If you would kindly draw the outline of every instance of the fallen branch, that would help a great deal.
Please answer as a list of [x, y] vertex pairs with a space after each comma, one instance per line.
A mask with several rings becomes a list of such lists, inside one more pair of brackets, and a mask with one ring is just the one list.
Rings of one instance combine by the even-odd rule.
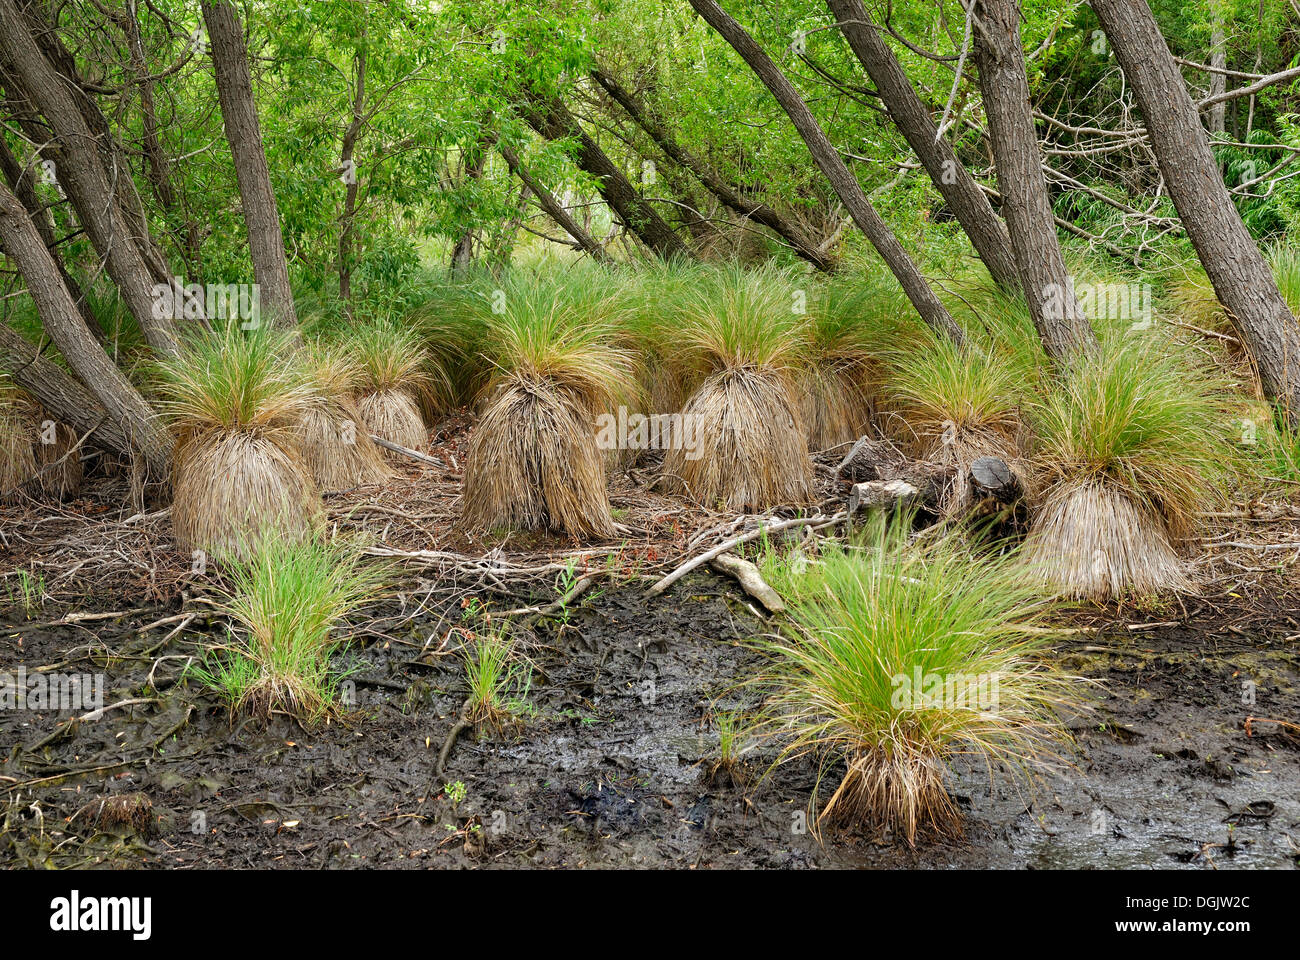
[[453, 745], [463, 731], [473, 726], [470, 716], [473, 699], [467, 699], [462, 706], [458, 719], [449, 732], [441, 748], [435, 767], [435, 780], [445, 782], [445, 767], [450, 755]]
[[757, 600], [771, 613], [780, 613], [786, 608], [780, 595], [763, 579], [759, 570], [754, 564], [732, 553], [725, 553], [716, 557], [710, 562], [710, 566], [719, 572], [733, 577], [748, 594]]
[[732, 538], [682, 564], [654, 584], [646, 591], [645, 596], [649, 598], [660, 595], [670, 586], [689, 572], [744, 543], [752, 541], [764, 535], [803, 526], [819, 528], [843, 522], [848, 516], [846, 512], [842, 511], [828, 517], [820, 514], [812, 517], [788, 519], [760, 526], [737, 537]]
[[592, 585], [595, 581], [604, 575], [605, 571], [601, 570], [584, 576], [578, 579], [566, 593], [550, 604], [517, 608], [512, 610], [491, 614], [498, 617], [527, 616], [531, 615], [540, 618], [546, 617], [562, 611], [571, 603], [583, 595]]
[[383, 448], [403, 455], [415, 460], [437, 466], [444, 469], [448, 469], [448, 465], [440, 459], [410, 448], [391, 442], [374, 434], [370, 434], [372, 441]]

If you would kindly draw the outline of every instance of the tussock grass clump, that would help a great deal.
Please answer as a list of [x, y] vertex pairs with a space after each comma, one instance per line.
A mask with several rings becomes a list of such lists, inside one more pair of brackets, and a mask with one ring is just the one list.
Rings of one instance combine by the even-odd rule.
[[906, 541], [909, 524], [879, 519], [867, 529], [862, 551], [827, 550], [791, 597], [792, 626], [783, 638], [763, 642], [773, 662], [759, 682], [771, 691], [764, 731], [786, 742], [777, 763], [810, 753], [821, 759], [815, 805], [824, 779], [833, 774], [841, 778], [818, 815], [818, 825], [850, 825], [890, 831], [913, 844], [918, 833], [959, 834], [960, 812], [945, 788], [949, 761], [958, 756], [974, 757], [995, 772], [1019, 779], [1053, 766], [1070, 739], [1056, 714], [1074, 703], [1074, 679], [1059, 675], [1038, 657], [1047, 642], [1041, 623], [1053, 604], [1041, 597], [1035, 584], [1000, 559], [968, 557], [953, 537], [923, 545]]
[[1037, 435], [1036, 468], [1044, 494], [1024, 550], [1033, 568], [1064, 595], [1102, 599], [1132, 591], [1140, 594], [1187, 589], [1192, 585], [1175, 548], [1196, 530], [1196, 513], [1219, 501], [1223, 482], [1237, 456], [1227, 441], [1231, 429], [1221, 387], [1211, 372], [1173, 345], [1125, 338], [1108, 340], [1098, 352], [1079, 357], [1060, 383], [1035, 405], [1033, 417]]
[[[1167, 295], [1174, 313], [1186, 323], [1203, 331], [1235, 337], [1237, 333], [1231, 317], [1218, 299], [1211, 282], [1200, 264], [1194, 261], [1177, 268], [1168, 285]], [[1300, 315], [1300, 247], [1285, 241], [1270, 244], [1265, 252], [1281, 295], [1293, 314]], [[1240, 354], [1244, 346], [1238, 342], [1233, 345], [1233, 352]]]
[[887, 350], [896, 350], [908, 337], [906, 319], [910, 306], [896, 285], [887, 285], [877, 274], [875, 279], [834, 280], [817, 292], [810, 315], [808, 361], [796, 371], [801, 415], [806, 428], [810, 450], [821, 450], [851, 442], [871, 431], [880, 398], [880, 361]]
[[234, 564], [230, 571], [231, 588], [221, 597], [219, 608], [240, 628], [232, 634], [225, 656], [196, 670], [196, 676], [228, 699], [232, 712], [245, 712], [265, 719], [281, 713], [304, 723], [322, 719], [334, 711], [338, 678], [330, 673], [330, 656], [338, 641], [336, 632], [351, 612], [375, 593], [385, 576], [384, 567], [366, 562], [356, 545], [312, 539], [298, 541], [272, 536], [263, 538], [247, 560]]
[[24, 490], [37, 473], [36, 447], [40, 440], [39, 422], [37, 405], [4, 375], [0, 373], [0, 502], [11, 502], [21, 499]]
[[809, 326], [806, 313], [798, 312], [807, 295], [787, 275], [773, 268], [747, 269], [731, 266], [706, 271], [681, 300], [675, 312], [662, 318], [662, 338], [671, 360], [684, 372], [684, 381], [699, 384], [682, 410], [683, 417], [696, 418], [696, 450], [669, 449], [664, 460], [664, 485], [710, 507], [720, 505], [729, 510], [763, 510], [779, 504], [808, 500], [812, 477], [807, 438], [794, 380], [795, 372], [806, 363]]
[[1025, 383], [1016, 366], [996, 352], [971, 341], [964, 351], [948, 340], [935, 340], [925, 349], [899, 353], [892, 358], [889, 387], [900, 416], [893, 424], [893, 432], [919, 457], [954, 469], [953, 480], [940, 497], [940, 509], [949, 516], [964, 512], [973, 496], [969, 481], [970, 463], [982, 456], [998, 456], [1020, 474], [1022, 428], [1020, 409]]
[[466, 719], [476, 727], [488, 727], [499, 732], [515, 724], [529, 710], [527, 698], [531, 683], [532, 665], [521, 653], [516, 642], [501, 629], [475, 635], [463, 651], [469, 692], [465, 712]]
[[41, 408], [41, 435], [36, 447], [37, 479], [41, 490], [47, 497], [61, 501], [80, 492], [83, 476], [83, 467], [77, 443], [80, 438], [69, 424], [51, 419]]
[[320, 513], [320, 495], [301, 459], [301, 422], [315, 395], [292, 356], [294, 347], [288, 336], [263, 329], [244, 332], [235, 323], [197, 338], [177, 357], [160, 360], [157, 367], [161, 407], [178, 438], [174, 454], [172, 524], [178, 547], [186, 551], [200, 549], [216, 556], [246, 557], [268, 531], [292, 539], [308, 536]]
[[[428, 431], [420, 408], [421, 398], [434, 398], [443, 382], [439, 375], [432, 372], [431, 356], [415, 332], [389, 321], [374, 321], [355, 328], [346, 339], [346, 347], [359, 364], [357, 407], [362, 422], [368, 431], [392, 443], [420, 451], [427, 447]], [[386, 450], [386, 457], [396, 460], [400, 455]]]
[[546, 279], [523, 273], [513, 274], [483, 301], [482, 309], [494, 374], [487, 384], [482, 418], [469, 443], [466, 466], [463, 522], [471, 529], [483, 530], [503, 526], [560, 531], [583, 537], [611, 537], [615, 532], [606, 487], [605, 457], [596, 442], [595, 416], [635, 397], [637, 389], [632, 355], [616, 343], [618, 303], [596, 275], [581, 273]]
[[343, 344], [316, 342], [303, 359], [306, 375], [314, 391], [314, 397], [301, 416], [301, 445], [304, 463], [321, 490], [342, 490], [365, 484], [383, 483], [393, 476], [376, 444], [372, 440], [354, 399], [362, 381], [361, 363]]

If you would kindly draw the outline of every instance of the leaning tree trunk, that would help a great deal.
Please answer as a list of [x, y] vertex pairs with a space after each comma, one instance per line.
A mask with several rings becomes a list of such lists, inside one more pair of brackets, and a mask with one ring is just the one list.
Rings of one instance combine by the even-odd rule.
[[[75, 373], [87, 387], [127, 442], [125, 453], [134, 446], [155, 478], [167, 476], [170, 442], [148, 405], [115, 365], [87, 329], [57, 269], [53, 259], [20, 201], [6, 186], [0, 185], [0, 239], [5, 253], [23, 276], [44, 328]], [[52, 411], [67, 416], [74, 426], [85, 428], [85, 419], [69, 408], [62, 390], [49, 406]], [[44, 402], [57, 383], [48, 390], [42, 387], [34, 392]]]
[[66, 79], [58, 74], [39, 50], [26, 21], [13, 0], [0, 0], [0, 70], [34, 109], [40, 112], [54, 133], [54, 142], [44, 149], [54, 157], [57, 182], [72, 203], [80, 221], [126, 305], [151, 347], [163, 354], [173, 354], [179, 349], [174, 323], [154, 316], [154, 285], [157, 281], [135, 240], [138, 233], [132, 230], [102, 163], [97, 147], [98, 139], [92, 133]]
[[596, 178], [597, 189], [625, 226], [659, 257], [665, 260], [675, 256], [690, 257], [690, 251], [668, 224], [636, 190], [623, 172], [582, 128], [558, 97], [539, 95], [526, 88], [521, 110], [524, 119], [540, 135], [551, 141], [573, 139], [578, 143], [577, 162], [579, 167]]
[[605, 250], [583, 227], [577, 223], [560, 202], [549, 190], [533, 177], [514, 151], [504, 143], [498, 143], [499, 151], [514, 175], [532, 192], [545, 212], [572, 237], [577, 247], [581, 249], [600, 262], [608, 262], [610, 258]]
[[767, 204], [748, 200], [709, 164], [681, 146], [662, 124], [653, 118], [640, 100], [618, 82], [613, 76], [598, 68], [591, 71], [591, 76], [626, 112], [663, 152], [692, 175], [725, 206], [742, 216], [771, 229], [786, 241], [797, 255], [823, 272], [832, 272], [835, 263], [818, 249], [799, 227]]
[[255, 279], [261, 289], [263, 307], [273, 325], [292, 329], [297, 323], [277, 205], [267, 165], [253, 93], [244, 36], [237, 12], [230, 0], [203, 0], [201, 7], [210, 40], [219, 100], [227, 139], [231, 148], [247, 231]]
[[103, 340], [105, 335], [103, 327], [80, 286], [68, 271], [57, 251], [57, 241], [52, 218], [34, 189], [34, 176], [31, 170], [22, 166], [10, 150], [4, 139], [0, 136], [0, 169], [5, 181], [23, 205], [51, 255], [65, 285], [73, 297], [81, 316], [97, 339]]
[[1271, 270], [1234, 206], [1214, 159], [1206, 133], [1178, 67], [1145, 0], [1090, 0], [1145, 117], [1148, 135], [1171, 198], [1222, 305], [1234, 319], [1258, 372], [1264, 394], [1280, 402], [1291, 425], [1300, 427], [1300, 328], [1280, 293]]
[[1019, 291], [1019, 273], [1006, 228], [977, 183], [957, 157], [950, 143], [940, 135], [929, 110], [916, 93], [906, 73], [871, 21], [860, 0], [827, 0], [827, 4], [855, 55], [870, 77], [892, 120], [925, 168], [935, 186], [971, 241], [978, 255], [996, 282], [1005, 289]]
[[1019, 29], [1020, 12], [1018, 0], [975, 0], [975, 55], [1003, 207], [1023, 289], [1033, 321], [1048, 356], [1063, 363], [1079, 348], [1095, 346], [1096, 337], [1077, 301], [1063, 257], [1041, 165], [1039, 145], [1033, 123], [1026, 70]]
[[690, 0], [692, 6], [737, 52], [772, 93], [788, 115], [806, 144], [816, 163], [855, 222], [879, 253], [924, 321], [938, 332], [960, 344], [964, 342], [962, 331], [936, 296], [900, 243], [879, 215], [795, 88], [761, 47], [713, 0]]

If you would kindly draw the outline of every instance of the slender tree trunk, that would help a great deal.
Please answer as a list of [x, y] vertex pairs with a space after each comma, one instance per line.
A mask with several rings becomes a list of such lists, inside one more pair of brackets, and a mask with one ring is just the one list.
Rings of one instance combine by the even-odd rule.
[[[49, 252], [18, 198], [5, 186], [0, 186], [0, 243], [25, 280], [45, 330], [75, 372], [131, 445], [137, 450], [152, 474], [160, 479], [167, 475], [170, 441], [145, 401], [109, 358], [85, 326]], [[48, 407], [74, 424], [85, 423], [64, 403], [63, 389]], [[56, 383], [48, 390], [42, 387], [34, 392], [42, 399], [61, 385]]]
[[162, 144], [158, 125], [155, 92], [155, 81], [149, 71], [139, 20], [139, 0], [128, 0], [125, 12], [119, 15], [119, 21], [126, 40], [131, 64], [139, 91], [142, 129], [141, 144], [147, 165], [147, 176], [154, 194], [167, 212], [183, 222], [178, 225], [184, 233], [179, 245], [187, 274], [192, 276], [198, 267], [200, 242], [198, 226], [182, 205], [172, 175], [171, 163]]
[[808, 147], [814, 160], [855, 222], [879, 253], [924, 321], [942, 335], [946, 335], [959, 344], [964, 342], [962, 331], [936, 296], [900, 243], [870, 203], [861, 186], [845, 164], [794, 87], [770, 58], [733, 18], [726, 14], [714, 0], [690, 0], [692, 6], [740, 55], [782, 106]]
[[205, 0], [200, 4], [210, 40], [218, 93], [226, 136], [231, 148], [248, 236], [250, 253], [256, 282], [260, 285], [263, 306], [273, 325], [293, 328], [297, 322], [277, 204], [270, 178], [254, 99], [243, 30], [233, 3], [228, 0]]
[[746, 199], [709, 164], [681, 146], [662, 124], [653, 118], [640, 100], [604, 70], [594, 69], [590, 75], [626, 112], [663, 152], [691, 174], [725, 206], [742, 216], [771, 229], [789, 243], [796, 254], [824, 272], [832, 271], [835, 263], [823, 255], [801, 229], [767, 204]]
[[52, 218], [35, 191], [33, 173], [22, 166], [10, 150], [4, 139], [0, 136], [0, 169], [5, 181], [27, 211], [30, 218], [50, 253], [65, 285], [73, 297], [80, 313], [87, 326], [101, 342], [105, 335], [102, 325], [90, 306], [88, 299], [77, 282], [68, 271], [57, 249], [57, 241]]
[[[488, 153], [494, 138], [492, 134], [486, 133], [475, 139], [465, 155], [463, 185], [476, 184], [481, 181], [487, 167]], [[457, 241], [451, 254], [451, 271], [463, 271], [469, 267], [472, 260], [474, 242], [477, 231], [473, 225], [469, 223]]]
[[513, 173], [536, 197], [543, 210], [573, 238], [577, 246], [600, 262], [608, 262], [610, 258], [602, 246], [581, 226], [577, 223], [560, 202], [550, 191], [534, 178], [512, 149], [504, 143], [498, 143], [498, 149]]
[[[160, 353], [171, 354], [178, 350], [175, 326], [170, 320], [155, 317], [153, 287], [158, 280], [138, 247], [138, 232], [133, 232], [118, 200], [118, 192], [111, 184], [96, 147], [98, 143], [70, 92], [67, 80], [59, 75], [40, 52], [24, 19], [13, 0], [0, 0], [0, 68], [29, 104], [42, 114], [54, 133], [56, 142], [48, 148], [55, 161], [56, 178], [77, 211], [77, 216], [149, 344]], [[127, 171], [122, 170], [116, 172], [125, 178]]]
[[978, 255], [998, 284], [1008, 290], [1019, 291], [1020, 280], [1007, 229], [974, 179], [958, 159], [950, 143], [940, 136], [929, 110], [917, 94], [901, 65], [870, 19], [861, 0], [827, 0], [827, 5], [839, 22], [840, 29], [855, 55], [872, 80], [889, 115], [925, 168], [934, 184], [970, 239]]
[[344, 207], [340, 219], [341, 227], [338, 245], [338, 264], [340, 287], [340, 298], [345, 301], [351, 301], [352, 249], [359, 183], [354, 158], [356, 144], [364, 124], [365, 86], [366, 81], [367, 55], [364, 47], [359, 47], [354, 57], [355, 85], [351, 119], [342, 139], [341, 162], [344, 173], [345, 194]]
[[1047, 354], [1056, 361], [1066, 361], [1078, 348], [1095, 346], [1096, 338], [1076, 299], [1059, 242], [1042, 170], [1038, 139], [1034, 127], [1019, 28], [1020, 14], [1018, 0], [972, 0], [976, 5], [975, 54], [1004, 213], [1021, 280], [1021, 284], [1034, 323]]
[[1222, 305], [1234, 319], [1257, 370], [1265, 395], [1280, 402], [1291, 425], [1300, 427], [1300, 329], [1280, 293], [1271, 270], [1241, 218], [1223, 182], [1195, 106], [1152, 13], [1144, 0], [1090, 0], [1145, 117], [1148, 135], [1171, 198]]
[[626, 227], [662, 259], [692, 255], [688, 248], [672, 229], [635, 189], [622, 171], [581, 127], [577, 120], [557, 97], [542, 97], [526, 89], [521, 111], [525, 120], [543, 137], [551, 141], [573, 139], [578, 143], [577, 162], [580, 168], [596, 177], [598, 190]]

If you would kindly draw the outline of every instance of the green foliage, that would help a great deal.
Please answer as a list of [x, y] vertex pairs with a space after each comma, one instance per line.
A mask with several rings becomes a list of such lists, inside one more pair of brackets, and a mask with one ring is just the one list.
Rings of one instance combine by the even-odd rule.
[[[760, 729], [783, 742], [781, 761], [812, 752], [822, 758], [823, 777], [842, 759], [850, 769], [821, 816], [899, 828], [910, 841], [928, 819], [941, 828], [955, 813], [943, 796], [941, 765], [959, 753], [1027, 772], [1048, 762], [1069, 739], [1055, 712], [1074, 699], [1071, 681], [1054, 673], [1038, 658], [1048, 642], [1043, 620], [1054, 606], [1006, 560], [971, 557], [957, 539], [909, 543], [907, 522], [877, 516], [857, 548], [829, 549], [788, 594], [793, 624], [782, 637], [759, 643], [772, 660], [760, 683], [770, 693], [769, 715]], [[950, 682], [978, 683], [979, 704], [961, 698]]]
[[337, 631], [362, 603], [373, 599], [386, 574], [384, 567], [365, 560], [357, 544], [313, 539], [297, 542], [268, 535], [260, 539], [257, 551], [247, 562], [235, 564], [229, 571], [230, 586], [222, 595], [218, 606], [237, 626], [222, 654], [216, 654], [192, 673], [198, 680], [214, 688], [229, 703], [232, 711], [247, 711], [263, 717], [282, 712], [304, 723], [321, 719], [336, 708], [338, 676], [330, 671], [330, 656], [338, 642]]
[[1174, 344], [1127, 337], [1108, 339], [1097, 353], [1079, 357], [1063, 380], [1034, 405], [1032, 416], [1038, 440], [1037, 455], [1048, 475], [1077, 481], [1090, 477], [1113, 485], [1165, 518], [1176, 531], [1190, 528], [1195, 511], [1206, 508], [1220, 486], [1243, 461], [1228, 441], [1234, 429], [1221, 379], [1190, 351]]

